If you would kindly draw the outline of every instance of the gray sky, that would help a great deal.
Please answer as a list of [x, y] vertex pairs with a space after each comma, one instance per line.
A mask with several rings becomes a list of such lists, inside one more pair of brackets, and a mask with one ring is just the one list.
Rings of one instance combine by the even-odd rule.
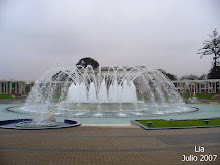
[[91, 57], [98, 61], [101, 66], [147, 66], [156, 69], [161, 68], [168, 72], [181, 76], [187, 74], [193, 74], [200, 75], [209, 71], [211, 67], [212, 56], [205, 56], [201, 59], [197, 52], [203, 45], [203, 41], [209, 39], [209, 36], [216, 27], [220, 34], [220, 9], [219, 11], [220, 1], [216, 0], [67, 0], [63, 1], [59, 0], [0, 0], [0, 79], [37, 80], [43, 72], [52, 67], [55, 62], [58, 66], [60, 60], [65, 66], [74, 65], [83, 57]]

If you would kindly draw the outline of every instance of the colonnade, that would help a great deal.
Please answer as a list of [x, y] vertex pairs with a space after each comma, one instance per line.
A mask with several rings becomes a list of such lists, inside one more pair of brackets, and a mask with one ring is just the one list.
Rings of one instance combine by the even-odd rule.
[[[172, 81], [176, 87], [179, 93], [193, 93], [191, 92], [200, 93], [220, 93], [220, 79], [211, 79], [207, 80], [184, 80]], [[31, 89], [34, 84], [34, 82], [18, 81], [8, 81], [0, 80], [0, 94], [22, 94], [29, 93]], [[56, 91], [57, 93], [61, 93], [64, 84], [65, 83], [61, 81], [59, 82], [55, 82], [56, 86]]]
[[[0, 84], [0, 94], [23, 94], [28, 93], [30, 92], [32, 85], [33, 87], [34, 82], [28, 83], [24, 81], [2, 81], [1, 79]], [[28, 86], [28, 91], [27, 89]]]
[[173, 82], [177, 89], [179, 93], [189, 93], [193, 92], [198, 93], [220, 93], [220, 79], [210, 79], [208, 80], [183, 80], [173, 81]]

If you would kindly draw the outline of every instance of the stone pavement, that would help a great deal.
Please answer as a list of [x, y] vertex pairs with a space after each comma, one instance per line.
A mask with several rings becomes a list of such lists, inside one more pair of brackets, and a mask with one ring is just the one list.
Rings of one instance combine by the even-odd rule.
[[[220, 164], [220, 128], [181, 129], [161, 130], [145, 130], [141, 128], [129, 127], [102, 127], [82, 126], [80, 127], [63, 129], [39, 130], [18, 130], [0, 129], [0, 164], [3, 165], [8, 164], [12, 165], [15, 164], [30, 165], [34, 164], [38, 165], [49, 164], [53, 165], [70, 164], [92, 164], [96, 165], [113, 164], [124, 164], [128, 165], [143, 164], [188, 164], [192, 163], [199, 164]], [[215, 161], [205, 162], [200, 162], [200, 155], [219, 155]], [[198, 156], [198, 160], [195, 162], [182, 162], [183, 155], [193, 155]], [[206, 148], [204, 152], [196, 153], [194, 147], [199, 146]]]

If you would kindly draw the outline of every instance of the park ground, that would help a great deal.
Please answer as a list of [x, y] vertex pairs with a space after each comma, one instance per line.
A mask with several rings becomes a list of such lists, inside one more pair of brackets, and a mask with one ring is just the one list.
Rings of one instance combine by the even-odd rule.
[[[146, 130], [135, 126], [125, 127], [95, 127], [81, 126], [75, 128], [29, 131], [31, 130], [20, 130], [0, 129], [0, 159], [1, 165], [26, 164], [37, 164], [35, 165], [44, 164], [58, 165], [65, 164], [92, 164], [96, 165], [113, 164], [127, 165], [144, 164], [196, 164], [200, 163], [207, 164], [220, 164], [220, 137], [219, 139], [220, 128], [179, 129], [163, 130]], [[192, 155], [197, 157], [197, 161], [181, 161], [184, 159], [184, 155], [187, 156]], [[197, 150], [202, 147], [204, 148], [204, 152], [195, 152], [195, 146]], [[211, 158], [204, 160], [202, 155], [207, 155]], [[214, 161], [215, 154], [217, 157]]]
[[[182, 129], [158, 130], [146, 130], [137, 126], [86, 126], [82, 126], [73, 128], [46, 130], [22, 130], [0, 129], [0, 165], [17, 164], [31, 164], [35, 165], [44, 164], [58, 165], [65, 164], [92, 164], [96, 165], [113, 164], [127, 165], [144, 164], [196, 164], [200, 163], [205, 164], [220, 164], [220, 140], [219, 136], [220, 132], [220, 128], [204, 128]], [[191, 156], [197, 157], [197, 161], [182, 161], [185, 156]], [[22, 100], [6, 99], [2, 101], [7, 103], [11, 100], [11, 103], [22, 103]], [[198, 150], [199, 146], [204, 148], [204, 152], [195, 152], [195, 146]]]

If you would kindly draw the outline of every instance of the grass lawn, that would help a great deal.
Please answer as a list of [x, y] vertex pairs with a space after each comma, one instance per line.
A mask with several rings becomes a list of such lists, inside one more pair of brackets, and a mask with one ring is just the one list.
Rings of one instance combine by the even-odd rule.
[[54, 94], [53, 97], [53, 99], [59, 99], [60, 98], [60, 94]]
[[[197, 93], [199, 94], [195, 94], [195, 98], [196, 96], [198, 100], [211, 100], [214, 95], [217, 95], [215, 94], [203, 94]], [[184, 100], [188, 100], [190, 96], [191, 95], [187, 93], [188, 94], [181, 94], [181, 95]], [[193, 97], [193, 93], [191, 96], [192, 97]]]
[[14, 99], [11, 95], [7, 94], [0, 94], [0, 100]]
[[[212, 100], [212, 97], [216, 95], [219, 95], [217, 94], [205, 94], [197, 93], [199, 94], [195, 94], [195, 98], [196, 96], [198, 100]], [[140, 95], [136, 96], [138, 97], [138, 100], [150, 101], [150, 98], [147, 96], [143, 97]], [[190, 95], [189, 93], [185, 93], [187, 94], [181, 94], [182, 99], [187, 100], [189, 99]], [[158, 101], [161, 99], [158, 97], [156, 97], [155, 100]], [[165, 99], [168, 100], [168, 96], [165, 96]], [[193, 98], [193, 94], [191, 94], [191, 98], [192, 96]]]
[[204, 120], [190, 120], [174, 121], [157, 120], [136, 120], [140, 123], [146, 126], [147, 126], [147, 122], [150, 121], [152, 122], [152, 126], [148, 127], [151, 128], [155, 128], [172, 127], [182, 127], [199, 126], [211, 126], [220, 125], [220, 119], [207, 119], [209, 120], [209, 124], [204, 124]]

